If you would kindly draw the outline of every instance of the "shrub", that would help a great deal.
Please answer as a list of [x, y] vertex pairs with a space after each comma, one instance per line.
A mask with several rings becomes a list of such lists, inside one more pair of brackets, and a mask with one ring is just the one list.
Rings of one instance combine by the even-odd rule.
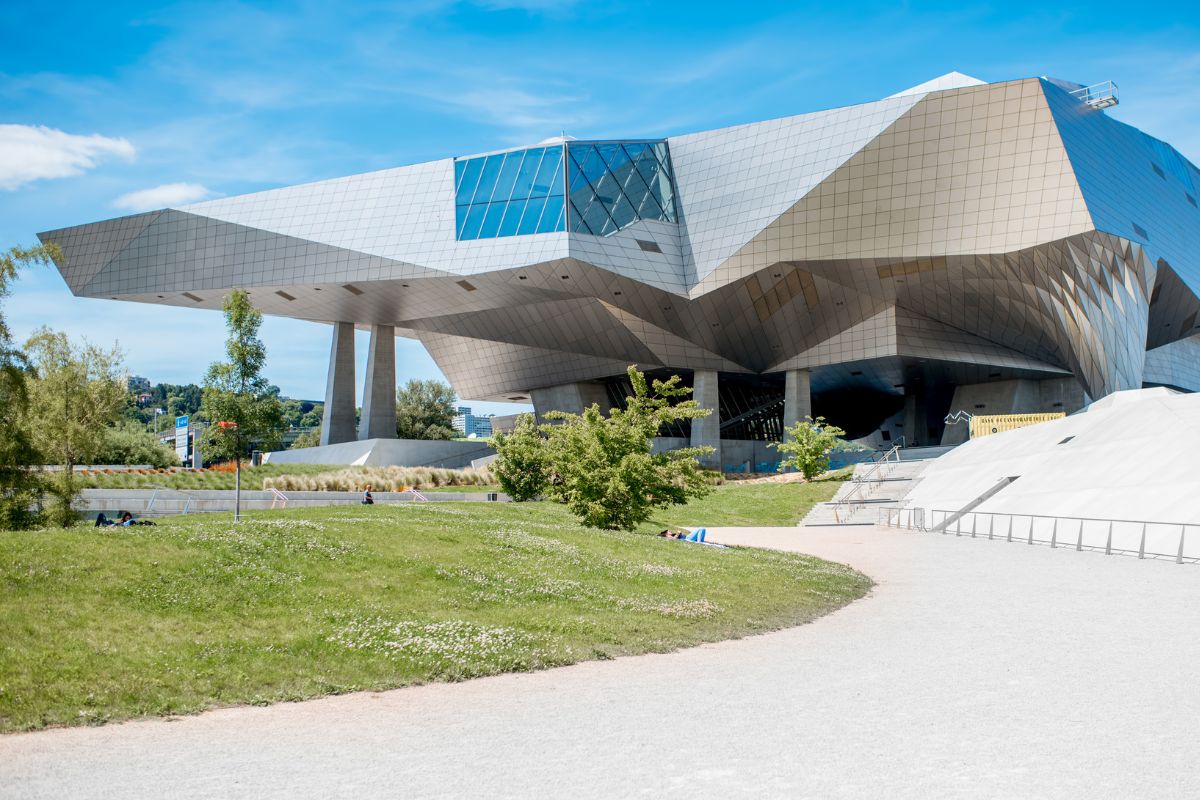
[[829, 454], [844, 441], [840, 437], [845, 436], [845, 431], [837, 426], [826, 423], [825, 418], [820, 416], [815, 418], [807, 417], [785, 430], [785, 440], [769, 445], [788, 456], [780, 461], [779, 471], [784, 471], [788, 468], [795, 469], [803, 474], [806, 480], [811, 480], [828, 469], [830, 461]]
[[490, 466], [503, 490], [515, 501], [527, 501], [542, 494], [549, 479], [549, 457], [545, 441], [540, 434], [532, 414], [520, 414], [511, 433], [497, 433], [490, 442], [498, 454]]
[[104, 431], [102, 442], [95, 458], [98, 463], [109, 464], [147, 464], [161, 468], [177, 464], [179, 460], [174, 450], [160, 444], [154, 434], [144, 429], [141, 424], [131, 420], [125, 420], [115, 426], [108, 428]]
[[706, 417], [711, 411], [699, 407], [694, 400], [683, 400], [692, 390], [681, 385], [677, 374], [666, 381], [655, 380], [649, 387], [644, 375], [631, 366], [627, 371], [634, 391], [623, 409], [612, 409], [606, 419], [595, 403], [581, 415], [550, 411], [546, 418], [560, 422], [542, 426], [550, 476], [548, 491], [567, 505], [587, 525], [608, 529], [633, 530], [655, 510], [709, 494], [710, 488], [696, 458], [711, 452], [712, 448], [686, 448], [652, 455], [652, 441], [662, 427], [682, 420]]
[[440, 486], [474, 486], [491, 485], [494, 479], [489, 470], [468, 468], [462, 470], [421, 468], [390, 467], [353, 467], [310, 475], [304, 474], [286, 474], [263, 479], [263, 488], [273, 488], [284, 491], [362, 491], [368, 484], [376, 491], [402, 491], [413, 489], [434, 488]]

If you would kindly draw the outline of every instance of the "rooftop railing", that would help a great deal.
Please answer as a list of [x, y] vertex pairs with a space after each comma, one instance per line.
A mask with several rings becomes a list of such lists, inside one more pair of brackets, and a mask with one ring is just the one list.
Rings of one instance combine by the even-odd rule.
[[1079, 89], [1069, 93], [1094, 108], [1101, 109], [1117, 105], [1119, 101], [1118, 92], [1118, 87], [1113, 81], [1109, 80]]

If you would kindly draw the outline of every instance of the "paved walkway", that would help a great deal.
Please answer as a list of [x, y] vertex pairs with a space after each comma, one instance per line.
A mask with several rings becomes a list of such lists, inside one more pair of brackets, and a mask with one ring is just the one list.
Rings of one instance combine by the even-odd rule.
[[871, 596], [809, 626], [668, 654], [586, 664], [545, 672], [259, 708], [226, 709], [176, 721], [152, 721], [0, 737], [0, 796], [9, 797], [637, 797], [1193, 797], [1200, 796], [1200, 698], [1194, 674], [1200, 661], [1200, 567], [1023, 545], [866, 529], [793, 529], [722, 530], [725, 541], [801, 550], [854, 564], [880, 582]]

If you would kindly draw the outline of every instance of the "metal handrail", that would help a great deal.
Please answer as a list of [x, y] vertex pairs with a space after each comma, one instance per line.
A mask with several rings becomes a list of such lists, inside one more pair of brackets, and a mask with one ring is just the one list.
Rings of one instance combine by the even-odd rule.
[[[887, 470], [889, 474], [901, 460], [899, 444], [894, 444], [878, 461], [874, 461], [871, 466], [860, 476], [853, 476], [852, 481], [852, 489], [840, 500], [833, 504], [835, 521], [841, 524], [843, 512], [847, 520], [861, 508], [865, 506], [865, 494], [868, 483], [873, 490], [878, 488], [878, 482], [883, 476], [876, 477], [877, 473], [881, 473]], [[895, 461], [891, 460], [894, 455]]]
[[1070, 95], [1095, 108], [1103, 108], [1117, 105], [1119, 101], [1118, 86], [1112, 80], [1108, 80], [1078, 89], [1070, 91]]
[[[1173, 558], [1177, 563], [1200, 562], [1200, 546], [1194, 546], [1197, 551], [1194, 555], [1185, 555], [1187, 542], [1200, 542], [1200, 523], [1174, 522], [1067, 516], [970, 511], [960, 515], [951, 527], [940, 528], [937, 519], [943, 522], [960, 512], [937, 509], [894, 507], [879, 508], [878, 522], [884, 526], [924, 532], [937, 532], [946, 535], [981, 537], [1048, 545], [1053, 548], [1072, 547], [1077, 550], [1103, 551], [1107, 554], [1119, 553], [1136, 554], [1140, 559], [1148, 556]], [[1044, 521], [1043, 530], [1039, 532], [1038, 521]]]

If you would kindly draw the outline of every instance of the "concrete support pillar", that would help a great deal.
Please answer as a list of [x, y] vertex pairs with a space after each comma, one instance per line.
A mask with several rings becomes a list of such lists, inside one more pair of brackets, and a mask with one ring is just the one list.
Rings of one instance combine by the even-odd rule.
[[903, 434], [906, 446], [917, 446], [928, 443], [921, 442], [921, 434], [924, 427], [924, 421], [919, 413], [918, 406], [918, 398], [915, 393], [909, 392], [904, 395], [904, 411]]
[[707, 446], [715, 448], [713, 453], [700, 459], [700, 463], [707, 467], [720, 469], [722, 465], [720, 447], [720, 431], [718, 377], [718, 372], [697, 370], [694, 374], [693, 394], [692, 398], [703, 408], [711, 409], [712, 413], [707, 418], [691, 420], [691, 439], [690, 443], [692, 447]]
[[611, 408], [611, 402], [608, 397], [604, 383], [585, 381], [530, 390], [530, 397], [535, 409], [536, 418], [539, 423], [547, 422], [544, 415], [550, 411], [559, 411], [577, 414], [594, 404], [599, 405], [602, 413], [607, 415]]
[[388, 440], [397, 438], [396, 421], [395, 333], [393, 325], [372, 325], [363, 396], [363, 402], [359, 435], [360, 440], [383, 438]]
[[320, 444], [325, 445], [353, 441], [355, 437], [355, 377], [354, 324], [349, 322], [335, 322], [332, 327], [332, 338], [326, 388]]
[[811, 376], [809, 370], [805, 369], [790, 370], [785, 373], [785, 391], [783, 423], [785, 429], [806, 418], [812, 416], [811, 391]]

